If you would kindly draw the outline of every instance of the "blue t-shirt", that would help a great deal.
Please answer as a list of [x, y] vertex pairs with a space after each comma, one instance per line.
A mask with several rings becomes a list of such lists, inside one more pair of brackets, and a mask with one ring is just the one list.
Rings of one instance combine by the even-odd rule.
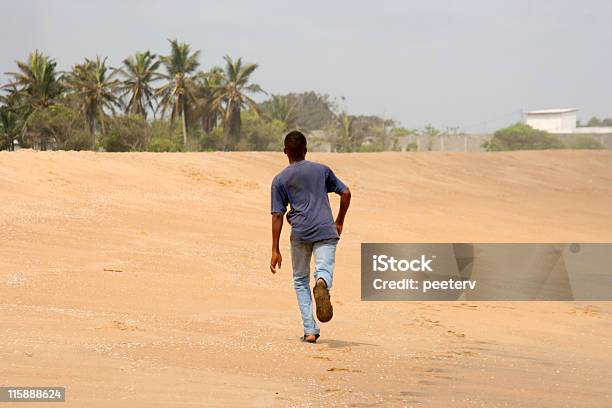
[[287, 215], [287, 219], [292, 228], [291, 235], [291, 242], [309, 243], [332, 238], [339, 238], [333, 217], [327, 193], [333, 192], [339, 194], [343, 193], [348, 187], [338, 179], [330, 168], [324, 165], [305, 160], [301, 160], [290, 164], [273, 179], [271, 190], [271, 212], [285, 213], [289, 203], [291, 208]]

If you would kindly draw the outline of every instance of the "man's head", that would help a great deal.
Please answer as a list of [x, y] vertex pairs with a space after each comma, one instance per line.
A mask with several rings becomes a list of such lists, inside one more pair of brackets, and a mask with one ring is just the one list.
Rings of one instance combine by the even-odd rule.
[[284, 152], [288, 157], [290, 161], [300, 160], [304, 159], [307, 152], [307, 142], [304, 134], [299, 131], [295, 130], [290, 132], [285, 136], [284, 143]]

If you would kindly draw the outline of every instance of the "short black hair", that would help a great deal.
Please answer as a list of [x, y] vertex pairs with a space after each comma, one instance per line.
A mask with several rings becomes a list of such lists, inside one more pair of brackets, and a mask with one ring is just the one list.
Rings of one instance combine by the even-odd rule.
[[287, 154], [292, 157], [298, 157], [302, 156], [305, 152], [307, 146], [307, 142], [306, 138], [302, 132], [295, 130], [288, 133], [285, 137], [284, 142], [284, 146]]

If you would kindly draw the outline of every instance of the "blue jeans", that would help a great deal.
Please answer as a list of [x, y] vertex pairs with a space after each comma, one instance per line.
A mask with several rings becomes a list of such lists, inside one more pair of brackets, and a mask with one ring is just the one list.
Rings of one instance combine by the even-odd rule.
[[294, 285], [303, 323], [305, 335], [314, 335], [319, 334], [320, 330], [313, 316], [313, 309], [310, 282], [310, 262], [312, 254], [314, 253], [314, 272], [315, 284], [320, 277], [326, 282], [328, 289], [332, 288], [333, 275], [336, 247], [338, 242], [338, 238], [332, 238], [310, 243], [303, 243], [291, 242], [291, 249]]

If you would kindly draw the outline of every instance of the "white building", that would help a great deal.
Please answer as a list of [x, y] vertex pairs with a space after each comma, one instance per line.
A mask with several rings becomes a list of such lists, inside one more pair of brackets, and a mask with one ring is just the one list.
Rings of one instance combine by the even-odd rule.
[[536, 129], [547, 131], [553, 133], [572, 133], [576, 129], [577, 113], [577, 109], [548, 109], [544, 110], [537, 110], [526, 112], [526, 123]]
[[577, 127], [577, 109], [571, 108], [566, 109], [555, 109], [537, 110], [526, 112], [526, 124], [536, 129], [543, 130], [555, 134], [612, 134], [612, 127]]

